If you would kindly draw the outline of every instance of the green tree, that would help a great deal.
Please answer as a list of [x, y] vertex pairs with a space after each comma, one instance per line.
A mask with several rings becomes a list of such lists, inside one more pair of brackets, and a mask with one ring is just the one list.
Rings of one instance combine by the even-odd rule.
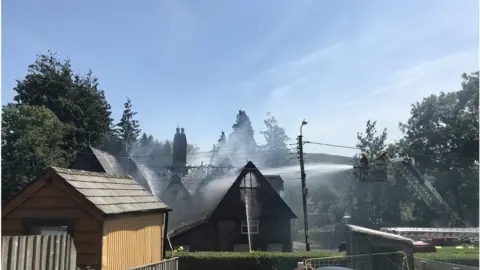
[[120, 139], [124, 149], [129, 153], [136, 144], [137, 143], [137, 139], [141, 132], [140, 126], [138, 120], [134, 120], [133, 118], [137, 113], [132, 111], [132, 105], [131, 101], [128, 97], [127, 100], [124, 104], [124, 109], [123, 114], [120, 121], [116, 124], [117, 130], [116, 129], [119, 139]]
[[[410, 119], [405, 123], [400, 123], [400, 128], [405, 136], [398, 148], [403, 154], [414, 157], [419, 168], [425, 173], [434, 177], [434, 186], [452, 208], [463, 218], [478, 226], [478, 166], [479, 132], [478, 128], [479, 88], [479, 73], [476, 72], [468, 75], [463, 73], [462, 78], [461, 90], [447, 93], [443, 92], [437, 95], [431, 95], [412, 105]], [[434, 217], [424, 205], [417, 205], [415, 214], [423, 224], [427, 225], [438, 217]]]
[[166, 140], [166, 141], [162, 143], [162, 156], [166, 157], [170, 162], [171, 163], [173, 156], [173, 149], [172, 142], [168, 140]]
[[197, 153], [199, 149], [200, 148], [196, 145], [192, 144], [187, 144], [187, 155], [191, 155]]
[[18, 80], [14, 90], [17, 94], [13, 99], [19, 104], [38, 106], [44, 106], [51, 110], [58, 118], [62, 122], [70, 126], [71, 134], [65, 139], [72, 150], [81, 150], [90, 145], [96, 145], [104, 139], [105, 134], [109, 131], [112, 120], [110, 117], [111, 113], [110, 106], [106, 100], [104, 92], [98, 88], [98, 79], [93, 76], [91, 72], [85, 75], [74, 73], [71, 68], [71, 64], [69, 60], [63, 61], [58, 60], [55, 54], [50, 53], [39, 55], [35, 62], [28, 67], [28, 73], [22, 81]]
[[260, 133], [265, 137], [266, 143], [264, 148], [267, 152], [266, 153], [266, 158], [270, 166], [274, 167], [283, 166], [289, 161], [290, 152], [288, 148], [287, 143], [290, 138], [286, 134], [284, 128], [280, 127], [276, 119], [268, 113], [267, 116], [268, 118], [264, 120], [265, 127], [266, 129]]
[[153, 136], [150, 136], [150, 137], [144, 132], [139, 140], [139, 147], [146, 147], [150, 146], [153, 140]]
[[51, 166], [55, 166], [66, 167], [72, 160], [73, 156], [71, 152], [65, 150], [65, 138], [69, 133], [69, 126], [62, 123], [51, 110], [43, 106], [36, 106], [9, 104], [2, 108], [2, 199], [8, 199], [28, 182], [39, 176], [46, 167]]
[[[367, 226], [372, 226], [380, 224], [383, 222], [382, 216], [385, 208], [385, 200], [387, 199], [385, 195], [386, 187], [384, 183], [377, 183], [363, 182], [358, 180], [352, 182], [349, 187], [347, 195], [348, 205], [351, 210], [352, 220], [355, 224], [359, 224]], [[357, 135], [358, 142], [356, 146], [363, 152], [366, 152], [370, 159], [377, 157], [386, 146], [385, 142], [387, 138], [387, 132], [385, 128], [379, 135], [376, 129], [376, 123], [369, 120], [366, 124], [365, 134], [359, 132]]]
[[228, 143], [229, 143], [228, 147], [229, 153], [235, 162], [240, 163], [244, 163], [245, 159], [250, 159], [254, 156], [256, 151], [257, 145], [254, 138], [254, 131], [250, 119], [244, 110], [240, 110], [236, 117], [236, 122], [232, 125], [233, 131], [229, 136]]

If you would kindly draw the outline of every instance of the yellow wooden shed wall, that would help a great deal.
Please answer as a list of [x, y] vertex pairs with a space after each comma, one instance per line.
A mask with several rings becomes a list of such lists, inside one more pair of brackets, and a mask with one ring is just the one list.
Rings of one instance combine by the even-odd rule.
[[102, 264], [102, 270], [113, 270], [126, 269], [159, 262], [163, 260], [164, 213], [152, 213], [139, 215], [123, 216], [105, 220], [103, 231]]

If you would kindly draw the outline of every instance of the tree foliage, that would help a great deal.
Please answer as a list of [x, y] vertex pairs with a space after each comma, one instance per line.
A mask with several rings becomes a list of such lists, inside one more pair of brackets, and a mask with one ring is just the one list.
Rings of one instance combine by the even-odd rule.
[[73, 156], [71, 152], [65, 151], [66, 146], [65, 141], [66, 137], [69, 133], [69, 126], [62, 123], [51, 110], [43, 106], [35, 106], [10, 104], [3, 107], [2, 114], [2, 199], [8, 199], [29, 181], [38, 176], [47, 166], [56, 166], [65, 167], [71, 160]]
[[35, 62], [28, 67], [28, 73], [24, 79], [18, 81], [14, 91], [18, 94], [13, 98], [18, 104], [22, 104], [34, 106], [44, 106], [52, 111], [62, 123], [70, 126], [71, 133], [66, 139], [72, 151], [81, 150], [90, 145], [95, 145], [102, 140], [105, 134], [110, 128], [112, 120], [110, 117], [111, 113], [110, 106], [105, 98], [104, 91], [99, 89], [98, 84], [98, 79], [90, 72], [85, 75], [74, 73], [71, 68], [70, 60], [60, 61], [54, 53], [50, 53], [39, 55]]
[[238, 114], [237, 114], [235, 123], [232, 125], [233, 131], [230, 135], [228, 139], [228, 150], [230, 155], [236, 163], [244, 163], [247, 159], [251, 160], [254, 156], [257, 148], [257, 145], [254, 136], [254, 131], [250, 119], [244, 110], [239, 110]]
[[[347, 205], [350, 210], [353, 223], [366, 226], [377, 226], [383, 222], [382, 216], [385, 209], [385, 198], [386, 189], [384, 185], [380, 183], [368, 183], [357, 181], [352, 181], [348, 187], [347, 192]], [[365, 133], [358, 132], [357, 135], [358, 142], [356, 146], [358, 148], [363, 152], [366, 152], [370, 159], [377, 157], [386, 146], [387, 135], [387, 131], [385, 128], [379, 135], [376, 128], [376, 123], [369, 120], [366, 124]]]
[[279, 125], [275, 117], [267, 113], [268, 118], [264, 120], [265, 130], [260, 132], [265, 138], [266, 144], [263, 148], [265, 152], [265, 160], [268, 166], [277, 167], [286, 165], [289, 160], [290, 156], [290, 152], [287, 143], [290, 138], [286, 134], [285, 129], [280, 126]]
[[[479, 72], [468, 75], [463, 73], [462, 78], [461, 91], [443, 92], [437, 95], [431, 95], [412, 105], [411, 116], [406, 123], [400, 123], [400, 128], [405, 136], [397, 145], [398, 151], [403, 155], [413, 156], [421, 170], [435, 179], [433, 184], [451, 207], [464, 219], [469, 221], [473, 224], [478, 224], [478, 166], [479, 132], [478, 128], [479, 84]], [[436, 218], [423, 207], [419, 205], [416, 210], [419, 217], [423, 223], [428, 223]]]
[[140, 126], [138, 120], [132, 119], [137, 113], [132, 110], [132, 105], [131, 101], [128, 97], [127, 100], [124, 104], [124, 110], [122, 116], [120, 120], [116, 125], [116, 132], [120, 140], [123, 147], [127, 153], [130, 153], [132, 149], [136, 146], [137, 140], [141, 132]]

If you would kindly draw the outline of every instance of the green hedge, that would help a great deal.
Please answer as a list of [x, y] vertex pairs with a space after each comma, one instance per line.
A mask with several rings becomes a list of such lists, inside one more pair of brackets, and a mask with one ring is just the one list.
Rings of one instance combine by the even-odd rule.
[[263, 252], [189, 252], [177, 252], [173, 254], [169, 254], [179, 258], [179, 270], [227, 269], [232, 270], [268, 270], [272, 269], [281, 270], [291, 270], [296, 268], [298, 262], [302, 261], [306, 258], [320, 258], [338, 256], [344, 255], [340, 253], [322, 252], [299, 252], [285, 253]]
[[[272, 269], [281, 270], [291, 270], [295, 268], [298, 262], [302, 261], [307, 258], [321, 258], [343, 256], [345, 253], [325, 252], [299, 252], [285, 253], [263, 252], [176, 252], [174, 253], [169, 253], [168, 256], [180, 257], [179, 264], [179, 270], [227, 269], [232, 270], [268, 270]], [[478, 249], [463, 249], [459, 250], [450, 248], [438, 249], [436, 253], [420, 253], [414, 254], [415, 258], [472, 266], [479, 266]]]

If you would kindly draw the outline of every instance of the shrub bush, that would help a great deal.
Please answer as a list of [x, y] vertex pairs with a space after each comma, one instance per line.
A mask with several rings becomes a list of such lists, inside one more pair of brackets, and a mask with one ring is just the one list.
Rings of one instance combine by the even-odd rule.
[[296, 268], [298, 262], [302, 261], [306, 258], [320, 258], [338, 256], [342, 255], [341, 253], [321, 252], [299, 252], [285, 253], [263, 252], [189, 252], [175, 252], [172, 256], [179, 257], [179, 269], [182, 270], [225, 269], [234, 270], [268, 270], [272, 269], [281, 270], [291, 270]]

